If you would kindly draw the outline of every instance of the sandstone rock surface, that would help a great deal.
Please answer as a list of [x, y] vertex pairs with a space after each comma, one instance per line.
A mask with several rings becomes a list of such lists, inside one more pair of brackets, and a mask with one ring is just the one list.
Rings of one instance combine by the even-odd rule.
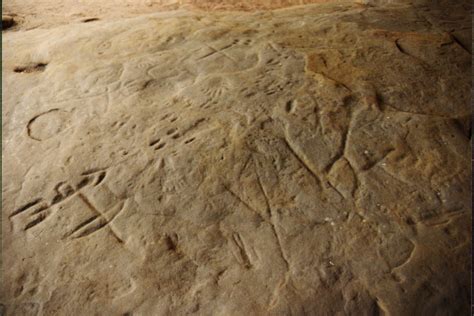
[[154, 13], [158, 11], [166, 11], [180, 9], [212, 11], [247, 11], [276, 9], [291, 6], [315, 3], [340, 2], [342, 0], [281, 0], [277, 1], [271, 0], [188, 0], [89, 0], [11, 0], [2, 2], [2, 8], [4, 12], [17, 14], [22, 23], [16, 29], [48, 28], [63, 24], [86, 22], [92, 18], [99, 19], [114, 20], [118, 18], [136, 16], [148, 13]]
[[1, 301], [7, 315], [461, 315], [469, 313], [471, 226], [470, 174], [471, 130], [470, 94], [471, 56], [467, 43], [470, 33], [470, 16], [463, 11], [410, 5], [364, 6], [353, 3], [326, 3], [262, 12], [223, 12], [173, 11], [130, 18], [3, 33], [3, 180], [2, 195], [3, 277]]

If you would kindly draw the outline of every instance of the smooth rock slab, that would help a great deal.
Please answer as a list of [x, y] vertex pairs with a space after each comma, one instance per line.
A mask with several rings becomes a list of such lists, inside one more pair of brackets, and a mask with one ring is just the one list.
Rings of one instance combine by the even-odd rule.
[[[387, 9], [349, 4], [324, 4], [254, 14], [171, 12], [112, 22], [98, 22], [6, 34], [3, 38], [3, 277], [2, 301], [9, 315], [57, 314], [218, 315], [370, 315], [374, 314], [407, 315], [463, 314], [469, 309], [471, 211], [470, 190], [470, 53], [453, 37], [421, 19], [421, 12], [410, 5]], [[453, 28], [461, 30], [466, 26], [462, 20]]]

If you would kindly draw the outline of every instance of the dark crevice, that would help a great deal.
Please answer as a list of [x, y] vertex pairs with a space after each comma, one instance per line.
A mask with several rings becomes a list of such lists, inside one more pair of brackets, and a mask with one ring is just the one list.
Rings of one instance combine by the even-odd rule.
[[167, 249], [174, 252], [177, 250], [177, 240], [178, 238], [176, 234], [171, 235], [173, 236], [168, 235], [165, 237], [165, 241]]
[[100, 19], [98, 18], [88, 18], [83, 20], [80, 22], [87, 23], [97, 21]]
[[12, 17], [8, 16], [2, 16], [2, 30], [5, 30], [10, 28], [16, 25], [16, 23], [14, 19]]
[[470, 115], [465, 117], [457, 118], [458, 119], [453, 119], [452, 121], [456, 129], [466, 137], [471, 140], [472, 134], [472, 123]]
[[468, 46], [463, 44], [454, 34], [450, 33], [450, 35], [453, 41], [458, 45], [465, 51], [469, 54], [473, 55], [472, 54], [471, 49], [470, 50]]
[[13, 69], [14, 72], [19, 73], [25, 73], [42, 72], [44, 71], [47, 65], [47, 63], [37, 63], [37, 64], [25, 66], [18, 66]]

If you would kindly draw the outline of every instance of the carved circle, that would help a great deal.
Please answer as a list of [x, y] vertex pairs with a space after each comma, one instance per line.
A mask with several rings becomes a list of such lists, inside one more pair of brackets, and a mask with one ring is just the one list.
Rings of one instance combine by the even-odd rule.
[[46, 112], [41, 113], [30, 120], [27, 126], [28, 134], [29, 137], [35, 140], [40, 141], [48, 139], [58, 134], [66, 128], [70, 123], [70, 115], [68, 112], [57, 109], [53, 109]]

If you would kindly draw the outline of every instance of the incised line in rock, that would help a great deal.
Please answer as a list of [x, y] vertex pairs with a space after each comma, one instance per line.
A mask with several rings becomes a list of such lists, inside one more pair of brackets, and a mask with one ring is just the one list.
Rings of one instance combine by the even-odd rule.
[[288, 260], [283, 249], [282, 243], [281, 242], [281, 238], [276, 227], [274, 212], [269, 201], [269, 198], [265, 189], [261, 182], [260, 177], [258, 170], [258, 168], [256, 164], [255, 159], [253, 159], [254, 162], [256, 175], [259, 182], [261, 186], [263, 195], [266, 201], [266, 203], [268, 207], [269, 221], [268, 221], [272, 228], [273, 233], [278, 243], [278, 244], [280, 251], [281, 256], [285, 263], [288, 273], [290, 269], [290, 265]]
[[83, 233], [79, 234], [76, 238], [84, 237], [93, 233], [105, 226], [108, 226], [113, 236], [119, 243], [125, 242], [119, 237], [110, 223], [123, 209], [125, 202], [121, 202], [120, 210], [109, 219], [90, 202], [84, 194], [80, 193], [79, 192], [78, 196], [86, 205], [92, 211], [98, 215], [88, 219], [84, 222], [77, 226], [68, 236], [70, 236], [89, 223], [93, 222], [95, 219], [99, 218], [99, 223], [95, 226], [85, 230]]
[[322, 187], [322, 183], [315, 171], [312, 170], [305, 161], [295, 150], [286, 138], [282, 138], [283, 141], [286, 146], [289, 150], [291, 154], [295, 157], [300, 164], [316, 181], [316, 182], [321, 190]]
[[243, 266], [248, 269], [252, 268], [252, 264], [251, 262], [244, 243], [242, 239], [241, 238], [240, 234], [236, 233], [233, 233], [232, 237], [234, 243], [239, 250], [239, 255], [241, 259], [242, 263]]

